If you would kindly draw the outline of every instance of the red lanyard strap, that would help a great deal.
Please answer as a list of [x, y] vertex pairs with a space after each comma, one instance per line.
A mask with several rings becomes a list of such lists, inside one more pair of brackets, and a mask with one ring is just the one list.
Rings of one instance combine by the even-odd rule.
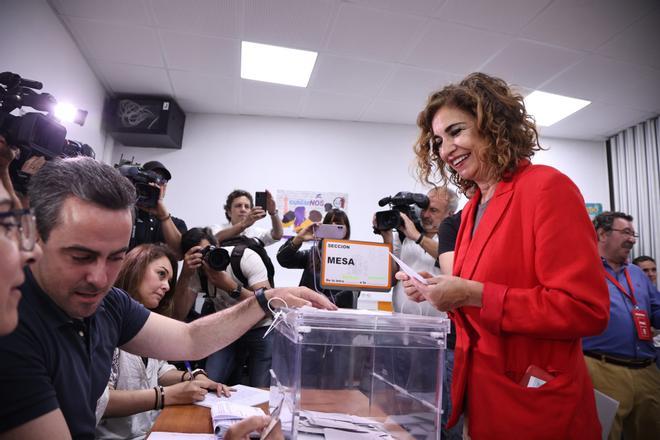
[[633, 305], [633, 306], [637, 306], [637, 302], [635, 299], [633, 286], [627, 268], [624, 268], [624, 272], [630, 292], [629, 294], [624, 288], [618, 281], [617, 279], [613, 277], [610, 273], [605, 270], [605, 275], [608, 280], [612, 282], [612, 284], [620, 290], [625, 296], [629, 298]]

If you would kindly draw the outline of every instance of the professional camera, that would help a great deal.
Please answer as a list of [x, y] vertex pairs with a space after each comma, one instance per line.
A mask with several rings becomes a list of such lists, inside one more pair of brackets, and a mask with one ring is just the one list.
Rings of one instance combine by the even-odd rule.
[[426, 209], [429, 205], [429, 200], [427, 196], [421, 193], [399, 192], [393, 196], [389, 196], [382, 199], [378, 202], [379, 206], [390, 205], [391, 209], [386, 211], [381, 211], [376, 213], [376, 226], [374, 232], [397, 229], [402, 225], [402, 220], [399, 213], [403, 213], [410, 218], [419, 232], [424, 232], [420, 216], [420, 209]]
[[132, 182], [136, 189], [137, 195], [136, 206], [143, 208], [156, 208], [160, 197], [160, 188], [151, 184], [160, 185], [166, 182], [161, 175], [153, 171], [145, 170], [138, 164], [131, 162], [121, 162], [115, 166], [123, 176], [127, 177]]
[[[20, 155], [12, 162], [10, 171], [12, 180], [17, 190], [22, 191], [27, 183], [29, 176], [21, 171], [23, 165], [31, 156], [42, 156], [49, 160], [55, 157], [72, 157], [81, 155], [95, 157], [93, 149], [88, 145], [66, 139], [66, 128], [57, 121], [53, 115], [56, 109], [57, 102], [53, 96], [47, 93], [36, 93], [44, 86], [39, 82], [22, 78], [18, 75], [10, 72], [1, 72], [0, 77], [0, 134], [4, 136], [8, 145], [19, 147]], [[78, 109], [75, 122], [83, 126], [87, 112]], [[31, 112], [20, 115], [13, 115], [12, 112], [23, 107], [29, 107], [40, 112]]]
[[212, 245], [208, 245], [200, 251], [202, 253], [203, 259], [208, 265], [212, 269], [216, 271], [223, 271], [227, 268], [230, 263], [230, 256], [227, 250], [223, 248]]

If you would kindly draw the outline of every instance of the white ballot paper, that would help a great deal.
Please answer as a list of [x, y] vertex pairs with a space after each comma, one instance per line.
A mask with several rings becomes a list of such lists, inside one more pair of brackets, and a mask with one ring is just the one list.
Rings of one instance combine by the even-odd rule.
[[215, 404], [221, 402], [230, 402], [244, 405], [253, 406], [268, 402], [269, 400], [269, 391], [239, 384], [229, 387], [234, 390], [229, 397], [218, 396], [216, 392], [208, 392], [203, 400], [194, 402], [194, 404], [211, 408]]
[[418, 280], [423, 284], [427, 285], [429, 282], [413, 269], [405, 263], [400, 259], [390, 252], [390, 255], [399, 266], [401, 270], [402, 270], [408, 275]]

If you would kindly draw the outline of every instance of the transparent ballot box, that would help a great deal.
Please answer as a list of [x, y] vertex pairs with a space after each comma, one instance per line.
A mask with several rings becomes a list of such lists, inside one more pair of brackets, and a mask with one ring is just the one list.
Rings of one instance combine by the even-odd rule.
[[279, 415], [286, 438], [297, 439], [440, 439], [441, 402], [446, 338], [450, 328], [449, 319], [413, 315], [393, 314], [386, 312], [353, 310], [326, 311], [305, 307], [300, 309], [282, 309], [282, 315], [276, 321], [273, 333], [272, 375], [269, 404], [271, 413]]

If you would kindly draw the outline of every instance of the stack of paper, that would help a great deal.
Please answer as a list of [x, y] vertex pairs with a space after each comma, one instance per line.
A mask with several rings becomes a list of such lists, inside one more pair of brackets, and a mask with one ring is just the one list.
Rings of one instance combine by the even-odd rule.
[[392, 436], [388, 433], [383, 424], [367, 418], [352, 415], [336, 413], [328, 413], [313, 411], [300, 411], [300, 418], [298, 426], [299, 434], [298, 439], [363, 440], [393, 440]]
[[211, 406], [211, 413], [213, 429], [215, 434], [220, 437], [223, 437], [225, 432], [231, 425], [248, 417], [265, 415], [263, 411], [259, 408], [240, 404], [233, 403], [226, 401], [221, 401]]
[[232, 391], [230, 397], [220, 397], [214, 392], [207, 393], [204, 399], [200, 401], [194, 402], [197, 405], [203, 406], [211, 408], [215, 404], [221, 402], [228, 402], [251, 406], [257, 405], [268, 402], [270, 393], [268, 391], [248, 386], [238, 384], [231, 386]]

